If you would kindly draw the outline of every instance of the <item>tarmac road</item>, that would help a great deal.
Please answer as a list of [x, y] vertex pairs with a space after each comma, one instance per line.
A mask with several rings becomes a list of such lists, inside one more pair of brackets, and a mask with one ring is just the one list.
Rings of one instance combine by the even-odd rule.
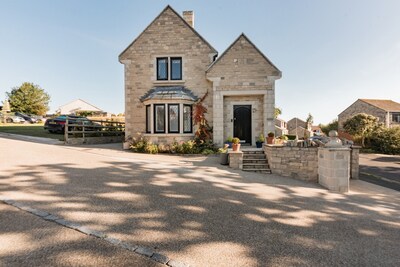
[[365, 181], [389, 188], [400, 191], [400, 156], [396, 155], [372, 154], [360, 154], [360, 179]]

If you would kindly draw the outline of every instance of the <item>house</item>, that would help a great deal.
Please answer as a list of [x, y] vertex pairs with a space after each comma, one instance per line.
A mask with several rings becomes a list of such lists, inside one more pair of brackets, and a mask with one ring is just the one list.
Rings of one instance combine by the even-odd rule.
[[339, 130], [343, 130], [343, 125], [345, 121], [354, 116], [361, 113], [365, 113], [373, 116], [378, 118], [379, 122], [383, 123], [385, 127], [389, 127], [400, 126], [400, 103], [391, 100], [369, 99], [359, 99], [351, 105], [338, 115], [338, 124]]
[[219, 56], [217, 51], [194, 28], [194, 12], [185, 10], [182, 17], [168, 5], [149, 25], [119, 56], [119, 60], [125, 67], [125, 96], [126, 136], [142, 135], [154, 143], [169, 143], [173, 141], [193, 140], [196, 128], [192, 120], [193, 105], [199, 101], [207, 108], [206, 118], [213, 131], [213, 140], [215, 144], [222, 145], [224, 140], [229, 136], [239, 137], [244, 144], [253, 145], [260, 133], [266, 134], [274, 129], [275, 80], [281, 78], [281, 72], [249, 39], [246, 35], [242, 34]]
[[300, 138], [307, 136], [309, 137], [314, 135], [313, 134], [311, 127], [311, 124], [296, 117], [294, 118], [293, 118], [287, 122], [287, 127], [289, 135], [296, 135]]
[[316, 125], [312, 126], [311, 125], [311, 130], [313, 133], [313, 135], [324, 135], [324, 134], [320, 126]]
[[60, 107], [56, 110], [56, 113], [63, 114], [75, 114], [84, 112], [88, 112], [98, 114], [103, 112], [102, 110], [87, 102], [81, 99], [77, 99]]
[[275, 136], [279, 136], [286, 135], [288, 134], [287, 123], [285, 120], [279, 118], [275, 118]]

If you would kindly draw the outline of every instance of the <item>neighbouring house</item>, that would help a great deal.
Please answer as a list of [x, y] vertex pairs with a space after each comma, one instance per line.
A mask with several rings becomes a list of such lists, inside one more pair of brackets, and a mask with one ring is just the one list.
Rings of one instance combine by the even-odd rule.
[[95, 114], [99, 114], [103, 113], [103, 111], [95, 106], [81, 99], [77, 99], [67, 104], [60, 106], [56, 111], [56, 113], [63, 114], [76, 114], [82, 112], [89, 112]]
[[119, 56], [119, 60], [125, 67], [125, 96], [126, 136], [131, 138], [141, 134], [154, 143], [166, 143], [193, 139], [196, 129], [192, 119], [193, 104], [203, 99], [203, 104], [208, 110], [205, 116], [213, 130], [213, 142], [221, 146], [228, 136], [238, 137], [245, 144], [253, 145], [260, 133], [266, 134], [274, 130], [275, 80], [281, 79], [281, 72], [249, 39], [246, 35], [242, 34], [218, 57], [218, 53], [194, 28], [194, 15], [192, 11], [184, 11], [182, 17], [168, 5], [149, 25]]
[[359, 99], [351, 105], [338, 115], [338, 124], [339, 130], [343, 130], [343, 125], [345, 121], [358, 114], [363, 113], [371, 115], [378, 118], [379, 122], [383, 123], [385, 127], [389, 127], [400, 126], [400, 103], [391, 100], [369, 99]]
[[287, 127], [289, 135], [297, 135], [299, 139], [300, 138], [307, 136], [308, 137], [313, 136], [312, 127], [311, 129], [311, 124], [307, 122], [295, 117], [296, 118], [293, 118], [287, 122]]
[[324, 135], [324, 134], [320, 126], [316, 125], [315, 126], [311, 126], [311, 130], [313, 133], [313, 135]]
[[286, 135], [288, 134], [287, 123], [285, 120], [279, 118], [275, 118], [275, 136], [279, 136]]

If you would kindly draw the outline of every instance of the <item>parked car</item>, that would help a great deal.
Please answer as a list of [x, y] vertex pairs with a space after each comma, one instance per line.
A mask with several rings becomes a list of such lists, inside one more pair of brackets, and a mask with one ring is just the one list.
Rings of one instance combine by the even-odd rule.
[[6, 118], [6, 122], [9, 123], [24, 123], [25, 121], [25, 119], [19, 116], [12, 115], [8, 115]]
[[31, 123], [37, 123], [37, 120], [34, 118], [23, 113], [17, 112], [15, 112], [15, 115], [20, 117], [24, 118], [25, 121]]
[[[44, 125], [44, 129], [49, 131], [51, 133], [63, 133], [65, 129], [66, 120], [68, 117], [68, 123], [71, 124], [76, 124], [88, 126], [98, 126], [98, 124], [93, 122], [85, 117], [76, 116], [72, 115], [62, 115], [55, 118], [47, 119]], [[97, 129], [97, 127], [85, 127], [86, 130], [92, 130]]]

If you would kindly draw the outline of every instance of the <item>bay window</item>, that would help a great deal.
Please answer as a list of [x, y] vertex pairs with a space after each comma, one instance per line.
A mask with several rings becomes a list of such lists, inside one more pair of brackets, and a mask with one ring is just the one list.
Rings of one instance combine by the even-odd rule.
[[178, 134], [182, 133], [187, 134], [191, 134], [193, 130], [192, 123], [192, 105], [179, 103], [163, 104], [158, 103], [156, 104], [150, 104], [146, 105], [146, 133], [156, 134], [160, 134], [173, 133]]
[[165, 105], [163, 104], [155, 104], [154, 107], [154, 132], [157, 133], [165, 133]]

